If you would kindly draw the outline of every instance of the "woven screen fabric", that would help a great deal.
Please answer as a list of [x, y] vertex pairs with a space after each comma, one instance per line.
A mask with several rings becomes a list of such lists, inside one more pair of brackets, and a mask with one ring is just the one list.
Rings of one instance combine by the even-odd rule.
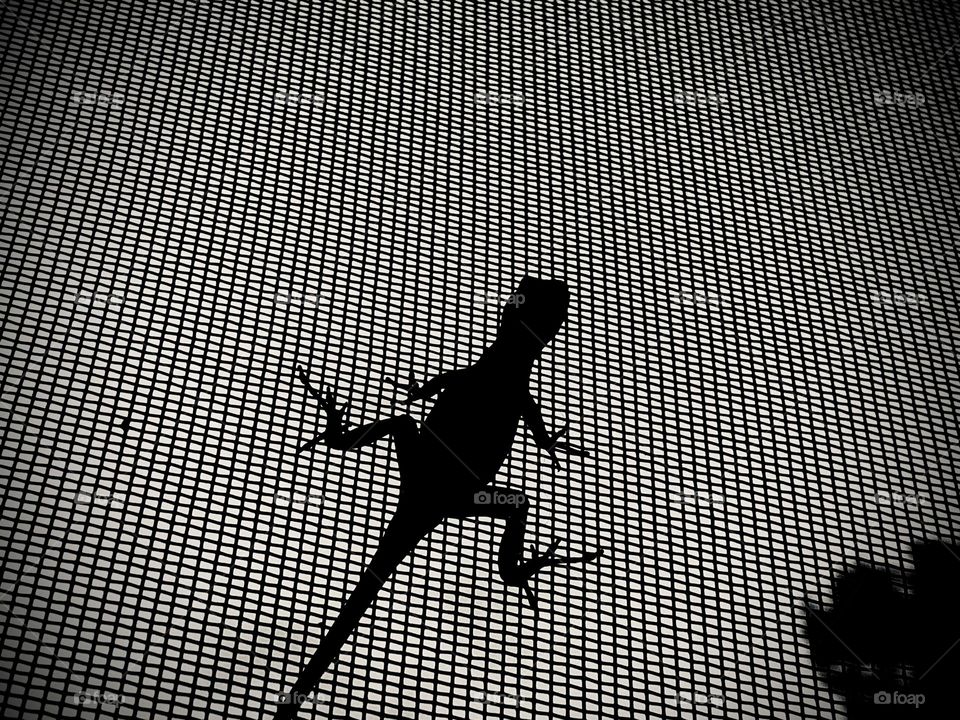
[[373, 553], [398, 499], [397, 465], [388, 440], [352, 453], [295, 450], [324, 426], [319, 408], [294, 375], [298, 363], [333, 389], [358, 424], [406, 411], [393, 380], [424, 379], [474, 362], [494, 336], [500, 310], [523, 276], [564, 279], [573, 292], [568, 322], [535, 368], [531, 386], [550, 429], [564, 425], [591, 456], [563, 458], [559, 469], [521, 432], [498, 479], [531, 498], [526, 544], [540, 553], [556, 538], [566, 553], [606, 548], [597, 563], [545, 571], [536, 577], [537, 612], [496, 574], [500, 520], [449, 520], [423, 541], [387, 584], [301, 714], [317, 718], [846, 718], [845, 705], [816, 672], [806, 635], [806, 605], [830, 606], [832, 578], [860, 561], [910, 571], [910, 543], [958, 539], [957, 314], [958, 7], [951, 2], [460, 2], [30, 2], [3, 0], [3, 448], [0, 690], [5, 717], [257, 718], [272, 711], [329, 626]]

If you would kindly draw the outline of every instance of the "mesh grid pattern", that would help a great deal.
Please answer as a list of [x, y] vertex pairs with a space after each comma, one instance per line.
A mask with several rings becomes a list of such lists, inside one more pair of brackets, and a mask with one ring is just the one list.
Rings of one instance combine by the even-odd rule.
[[804, 601], [829, 604], [830, 579], [859, 559], [907, 569], [911, 541], [957, 538], [956, 278], [956, 9], [951, 4], [639, 3], [124, 3], [4, 3], [4, 367], [2, 673], [5, 717], [258, 717], [292, 681], [372, 554], [397, 500], [396, 468], [388, 442], [356, 453], [293, 454], [320, 422], [293, 373], [302, 362], [365, 422], [399, 412], [390, 378], [426, 377], [473, 362], [493, 336], [499, 307], [524, 274], [565, 279], [574, 293], [569, 322], [534, 371], [533, 388], [551, 428], [569, 421], [572, 438], [593, 451], [555, 471], [524, 436], [498, 478], [533, 499], [527, 545], [609, 549], [598, 565], [557, 569], [537, 578], [538, 615], [497, 578], [494, 558], [501, 525], [489, 520], [450, 521], [432, 534], [388, 583], [318, 690], [312, 716], [362, 718], [842, 718], [844, 704], [817, 679], [804, 635]]

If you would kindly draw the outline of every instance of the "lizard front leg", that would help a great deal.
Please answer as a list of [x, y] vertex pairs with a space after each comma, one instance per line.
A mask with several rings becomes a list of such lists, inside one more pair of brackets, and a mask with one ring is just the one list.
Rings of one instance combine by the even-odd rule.
[[314, 388], [310, 383], [302, 367], [298, 367], [298, 375], [310, 394], [318, 400], [326, 416], [327, 425], [325, 429], [309, 441], [300, 446], [297, 452], [301, 453], [311, 450], [321, 443], [338, 450], [352, 450], [367, 446], [386, 436], [392, 437], [395, 443], [398, 462], [403, 468], [416, 452], [419, 433], [415, 420], [411, 416], [402, 414], [350, 429], [345, 428], [344, 420], [348, 410], [347, 406], [338, 408], [333, 393], [329, 391], [324, 393]]
[[412, 372], [408, 384], [402, 384], [394, 379], [390, 381], [395, 387], [406, 392], [407, 396], [403, 400], [407, 405], [416, 401], [430, 398], [464, 377], [465, 369], [459, 369], [443, 373], [429, 380], [421, 386], [415, 379]]
[[527, 391], [524, 396], [522, 414], [526, 425], [530, 431], [538, 448], [547, 451], [551, 458], [554, 467], [559, 468], [560, 464], [556, 454], [558, 450], [563, 451], [568, 454], [583, 457], [589, 455], [586, 451], [559, 439], [567, 433], [566, 425], [555, 433], [548, 433], [545, 426], [540, 409], [532, 395]]

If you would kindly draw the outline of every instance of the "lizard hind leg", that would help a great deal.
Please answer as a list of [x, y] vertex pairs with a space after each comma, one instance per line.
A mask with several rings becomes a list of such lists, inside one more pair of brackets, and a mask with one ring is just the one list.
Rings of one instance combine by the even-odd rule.
[[554, 540], [545, 553], [535, 556], [529, 560], [505, 565], [501, 561], [501, 574], [506, 584], [522, 588], [532, 608], [536, 610], [535, 596], [529, 584], [534, 575], [540, 571], [547, 568], [575, 564], [583, 564], [594, 561], [602, 554], [602, 549], [579, 556], [556, 556], [555, 553], [560, 544], [560, 540]]
[[575, 564], [582, 564], [596, 560], [602, 553], [602, 549], [579, 556], [567, 557], [558, 557], [554, 554], [560, 542], [556, 539], [546, 552], [526, 562], [522, 562], [517, 566], [515, 574], [508, 583], [522, 586], [531, 605], [535, 609], [535, 597], [529, 585], [529, 580], [540, 570], [550, 567]]
[[503, 582], [509, 586], [522, 588], [531, 604], [535, 609], [535, 597], [529, 585], [530, 579], [539, 571], [549, 567], [591, 562], [601, 555], [601, 550], [579, 556], [567, 557], [554, 555], [560, 543], [555, 540], [546, 552], [526, 561], [522, 560], [523, 542], [530, 505], [525, 495], [520, 491], [505, 487], [489, 486], [485, 489], [475, 494], [472, 502], [452, 515], [458, 517], [482, 516], [506, 519], [506, 527], [502, 536], [498, 553], [498, 569]]

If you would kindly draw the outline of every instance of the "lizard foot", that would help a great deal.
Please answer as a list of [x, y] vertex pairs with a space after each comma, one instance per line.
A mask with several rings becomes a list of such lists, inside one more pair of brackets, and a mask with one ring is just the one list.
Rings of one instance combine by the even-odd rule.
[[311, 385], [302, 366], [298, 366], [297, 371], [300, 379], [306, 387], [310, 395], [317, 399], [326, 416], [326, 429], [299, 448], [297, 452], [301, 453], [312, 449], [321, 442], [330, 443], [342, 438], [345, 427], [344, 420], [349, 411], [349, 406], [345, 405], [339, 408], [336, 405], [335, 397], [332, 391], [322, 392]]
[[545, 552], [522, 564], [517, 569], [517, 580], [514, 584], [523, 589], [532, 608], [536, 610], [535, 596], [529, 582], [537, 572], [545, 568], [557, 566], [591, 562], [599, 557], [603, 553], [602, 549], [581, 556], [567, 557], [556, 557], [555, 553], [560, 544], [560, 540], [554, 540]]
[[416, 400], [421, 399], [420, 393], [422, 388], [416, 380], [415, 374], [411, 371], [408, 383], [404, 384], [395, 379], [389, 378], [387, 380], [398, 389], [407, 394], [403, 401], [404, 403], [409, 405]]

